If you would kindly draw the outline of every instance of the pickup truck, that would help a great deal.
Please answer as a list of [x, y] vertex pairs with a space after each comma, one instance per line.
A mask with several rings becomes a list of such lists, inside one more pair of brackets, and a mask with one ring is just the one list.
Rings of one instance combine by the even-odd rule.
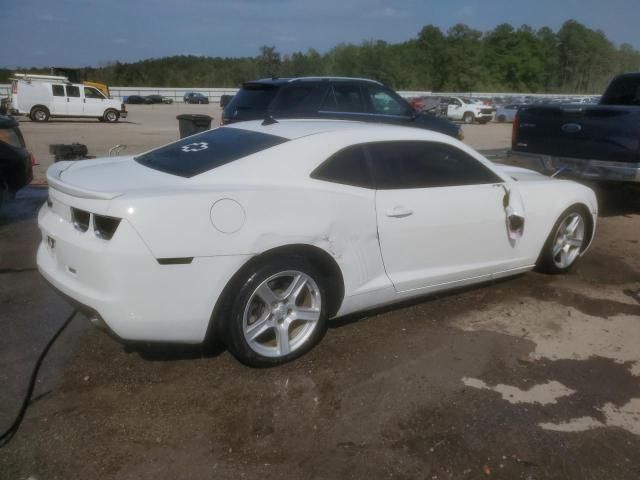
[[513, 124], [511, 155], [533, 168], [548, 173], [560, 172], [565, 176], [597, 181], [611, 181], [640, 182], [640, 73], [630, 73], [614, 77], [597, 105], [530, 106], [519, 110]]

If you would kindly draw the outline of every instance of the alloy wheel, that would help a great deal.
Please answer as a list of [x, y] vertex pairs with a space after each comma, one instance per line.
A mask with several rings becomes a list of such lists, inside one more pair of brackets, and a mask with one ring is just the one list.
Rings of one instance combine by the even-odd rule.
[[569, 214], [561, 223], [556, 232], [552, 246], [552, 255], [553, 261], [556, 267], [564, 270], [571, 266], [581, 252], [584, 243], [585, 235], [585, 223], [583, 218], [579, 213], [575, 212]]
[[319, 287], [310, 276], [300, 271], [290, 270], [275, 274], [266, 279], [254, 290], [247, 303], [244, 311], [242, 328], [245, 340], [252, 350], [261, 355], [274, 358], [286, 356], [302, 347], [315, 331], [321, 316], [321, 295]]

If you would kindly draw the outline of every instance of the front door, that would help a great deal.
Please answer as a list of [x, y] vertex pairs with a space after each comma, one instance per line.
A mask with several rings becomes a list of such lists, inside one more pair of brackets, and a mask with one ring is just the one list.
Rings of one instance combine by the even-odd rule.
[[459, 99], [455, 98], [451, 98], [449, 101], [447, 113], [448, 118], [456, 120], [461, 120], [463, 116], [463, 104]]
[[510, 239], [506, 222], [504, 181], [487, 166], [456, 147], [443, 143], [416, 141], [393, 141], [367, 145], [377, 189], [376, 202], [380, 246], [386, 271], [397, 291], [408, 291], [480, 277], [512, 268], [515, 261], [514, 242]]
[[105, 110], [105, 98], [96, 88], [84, 86], [84, 90], [83, 107], [83, 112], [85, 116], [100, 117], [104, 114]]

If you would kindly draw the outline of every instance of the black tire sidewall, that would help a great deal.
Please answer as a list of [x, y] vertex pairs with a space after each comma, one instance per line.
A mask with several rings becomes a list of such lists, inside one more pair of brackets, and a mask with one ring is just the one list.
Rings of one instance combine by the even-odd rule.
[[[246, 365], [254, 367], [269, 367], [289, 362], [303, 355], [313, 348], [323, 337], [327, 328], [327, 309], [328, 301], [325, 280], [319, 271], [303, 257], [297, 256], [288, 256], [269, 259], [251, 268], [238, 282], [239, 288], [230, 293], [235, 296], [223, 325], [222, 333], [229, 350], [238, 360]], [[250, 348], [243, 335], [243, 316], [246, 305], [257, 286], [272, 275], [288, 270], [297, 270], [309, 275], [316, 283], [320, 291], [321, 301], [321, 313], [315, 330], [303, 346], [283, 357], [274, 358], [261, 355]]]
[[466, 124], [471, 124], [474, 122], [475, 118], [475, 117], [472, 113], [468, 112], [463, 115], [463, 122]]

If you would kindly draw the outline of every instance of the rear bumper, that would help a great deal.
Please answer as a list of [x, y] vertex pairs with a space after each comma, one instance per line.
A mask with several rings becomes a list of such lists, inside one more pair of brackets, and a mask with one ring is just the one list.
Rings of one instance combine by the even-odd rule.
[[596, 181], [607, 181], [640, 182], [640, 163], [615, 162], [609, 161], [583, 159], [548, 155], [515, 151], [510, 151], [508, 156], [518, 159], [519, 163], [523, 163], [530, 168], [550, 175], [560, 170], [560, 174], [564, 177], [570, 177]]
[[38, 219], [42, 240], [37, 253], [38, 270], [46, 280], [62, 293], [81, 305], [91, 319], [104, 322], [115, 335], [123, 340], [192, 343], [199, 343], [204, 340], [216, 302], [228, 281], [246, 260], [246, 256], [195, 257], [190, 264], [160, 265], [130, 223], [123, 218], [112, 240], [103, 240], [97, 237], [91, 227], [85, 232], [76, 231], [66, 212], [66, 206], [53, 197], [53, 207], [43, 205]]

